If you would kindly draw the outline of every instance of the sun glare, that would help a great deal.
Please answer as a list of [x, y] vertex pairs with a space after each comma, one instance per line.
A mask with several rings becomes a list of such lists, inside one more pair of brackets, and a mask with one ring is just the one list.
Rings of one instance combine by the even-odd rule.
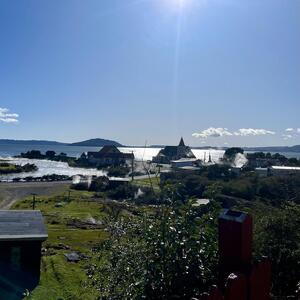
[[169, 9], [176, 11], [180, 11], [187, 7], [191, 2], [193, 0], [165, 0], [165, 2]]
[[183, 7], [186, 2], [186, 0], [174, 0], [175, 2], [175, 4], [176, 2], [179, 7]]

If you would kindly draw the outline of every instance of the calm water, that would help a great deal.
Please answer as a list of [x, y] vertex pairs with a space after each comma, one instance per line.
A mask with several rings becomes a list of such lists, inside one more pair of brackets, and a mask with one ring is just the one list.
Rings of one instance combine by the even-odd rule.
[[[38, 150], [44, 153], [48, 150], [53, 150], [58, 154], [62, 152], [66, 153], [69, 156], [79, 157], [83, 152], [94, 151], [98, 151], [101, 149], [98, 147], [87, 147], [65, 146], [52, 146], [44, 145], [40, 146], [26, 145], [0, 145], [0, 157], [5, 158], [14, 156], [18, 155], [22, 152], [26, 152], [32, 150]], [[151, 160], [153, 156], [157, 155], [161, 148], [127, 148], [119, 147], [121, 151], [130, 153], [133, 152], [137, 160]], [[217, 160], [223, 155], [224, 151], [222, 150], [204, 150], [194, 149], [193, 151], [196, 157], [203, 160], [205, 155], [207, 159], [210, 151], [213, 160]]]
[[[43, 154], [48, 150], [52, 150], [58, 153], [64, 152], [69, 156], [79, 157], [83, 152], [92, 151], [99, 151], [100, 147], [85, 147], [63, 146], [49, 146], [45, 145], [41, 146], [23, 145], [11, 146], [13, 145], [0, 145], [0, 159], [6, 159], [14, 163], [22, 165], [29, 163], [33, 163], [38, 166], [38, 171], [29, 173], [13, 174], [0, 176], [0, 180], [11, 180], [16, 177], [24, 178], [28, 176], [37, 177], [54, 174], [71, 176], [78, 175], [85, 175], [89, 176], [93, 175], [100, 176], [105, 174], [104, 172], [94, 169], [70, 168], [67, 163], [44, 160], [32, 160], [17, 158], [13, 158], [13, 156], [18, 155], [22, 152], [26, 152], [30, 150], [40, 150]], [[118, 148], [122, 151], [130, 153], [133, 152], [135, 156], [136, 160], [151, 160], [153, 156], [156, 156], [160, 150], [160, 148]], [[195, 149], [193, 151], [196, 157], [203, 160], [205, 156], [207, 160], [210, 152], [213, 161], [217, 162], [223, 155], [224, 151], [214, 150], [201, 150]]]
[[[40, 150], [43, 154], [48, 150], [52, 150], [59, 154], [59, 153], [63, 152], [70, 156], [79, 157], [83, 152], [94, 151], [99, 151], [100, 147], [87, 147], [65, 146], [50, 146], [44, 145], [40, 146], [24, 145], [0, 145], [0, 159], [8, 159], [14, 163], [23, 165], [27, 163], [33, 163], [38, 166], [39, 170], [35, 172], [0, 176], [0, 180], [10, 180], [15, 177], [23, 178], [28, 176], [39, 177], [54, 174], [71, 176], [76, 175], [93, 175], [100, 176], [105, 174], [101, 171], [94, 169], [70, 168], [67, 163], [49, 161], [47, 160], [37, 160], [17, 159], [12, 156], [18, 155], [22, 152], [26, 152], [30, 150]], [[160, 150], [160, 148], [122, 148], [121, 146], [120, 150], [129, 153], [133, 152], [135, 156], [136, 160], [151, 160], [153, 156], [156, 156]], [[197, 158], [204, 160], [204, 158], [208, 159], [210, 153], [213, 162], [218, 162], [221, 157], [223, 157], [224, 151], [222, 150], [205, 150], [193, 149], [193, 152]], [[300, 158], [300, 153], [281, 153], [288, 157], [295, 157]]]

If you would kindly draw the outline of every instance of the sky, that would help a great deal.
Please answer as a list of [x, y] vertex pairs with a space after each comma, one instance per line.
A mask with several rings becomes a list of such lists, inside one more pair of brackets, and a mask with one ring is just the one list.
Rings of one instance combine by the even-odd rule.
[[0, 138], [19, 139], [43, 139], [70, 142], [93, 138], [108, 138], [130, 145], [177, 144], [181, 136], [192, 146], [256, 146], [300, 144], [300, 0], [294, 0], [70, 0], [51, 0], [35, 1], [0, 0]]

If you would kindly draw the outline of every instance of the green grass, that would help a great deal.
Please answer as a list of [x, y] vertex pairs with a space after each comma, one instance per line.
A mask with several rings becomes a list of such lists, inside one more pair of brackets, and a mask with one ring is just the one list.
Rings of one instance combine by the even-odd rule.
[[[67, 192], [54, 196], [47, 196], [37, 197], [36, 204], [36, 209], [41, 210], [45, 218], [49, 236], [43, 247], [47, 249], [47, 254], [42, 257], [41, 276], [40, 284], [31, 294], [27, 299], [41, 300], [68, 299], [72, 300], [87, 299], [96, 299], [100, 296], [95, 289], [88, 287], [87, 283], [86, 267], [94, 261], [95, 257], [92, 251], [93, 247], [109, 238], [109, 234], [105, 230], [105, 225], [100, 225], [95, 228], [79, 228], [74, 225], [92, 218], [105, 224], [105, 220], [113, 217], [117, 211], [124, 216], [131, 216], [130, 207], [114, 202], [108, 202], [94, 197], [94, 193], [78, 191], [72, 191], [69, 202]], [[68, 263], [65, 257], [65, 254], [73, 251], [77, 251], [85, 255], [86, 258], [77, 263]], [[32, 196], [16, 202], [12, 209], [31, 209], [32, 201]]]
[[1, 173], [5, 174], [17, 172], [18, 170], [17, 166], [13, 164], [4, 162], [1, 162], [0, 165], [0, 175]]
[[155, 178], [157, 177], [149, 179], [150, 178], [142, 179], [135, 179], [133, 182], [134, 185], [141, 187], [151, 187], [151, 183], [153, 187], [153, 188], [157, 190], [161, 189], [160, 188], [160, 178]]

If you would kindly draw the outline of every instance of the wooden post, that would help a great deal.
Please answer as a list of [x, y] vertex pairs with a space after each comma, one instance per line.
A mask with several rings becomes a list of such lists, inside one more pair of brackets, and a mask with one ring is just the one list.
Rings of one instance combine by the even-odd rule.
[[252, 251], [252, 217], [245, 213], [226, 209], [219, 217], [219, 242], [220, 264], [220, 273], [221, 277], [220, 279], [223, 285], [230, 273], [234, 272], [247, 273], [251, 269]]
[[36, 198], [36, 194], [32, 194], [33, 197], [32, 202], [32, 209], [35, 210]]
[[133, 182], [134, 179], [134, 155], [132, 150], [132, 154], [131, 169], [131, 176]]

